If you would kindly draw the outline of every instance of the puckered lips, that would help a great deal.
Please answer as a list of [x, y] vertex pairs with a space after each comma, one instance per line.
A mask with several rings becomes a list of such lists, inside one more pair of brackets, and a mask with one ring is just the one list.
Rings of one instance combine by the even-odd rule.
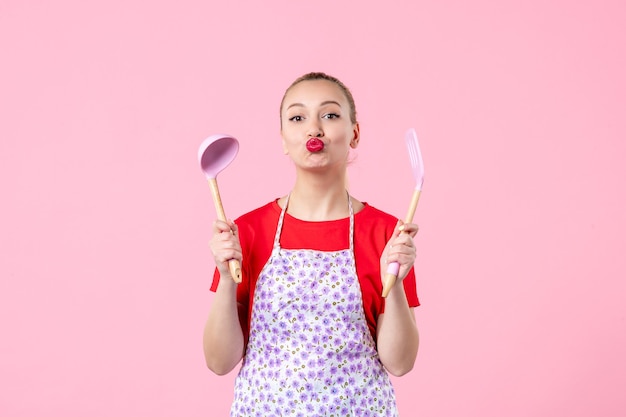
[[320, 152], [324, 147], [324, 142], [318, 138], [310, 138], [306, 143], [306, 147], [308, 151], [313, 153]]

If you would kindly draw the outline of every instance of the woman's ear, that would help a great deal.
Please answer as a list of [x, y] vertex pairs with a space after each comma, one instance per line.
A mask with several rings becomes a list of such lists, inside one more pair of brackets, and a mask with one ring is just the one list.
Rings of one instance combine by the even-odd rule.
[[354, 149], [355, 148], [357, 147], [360, 139], [360, 128], [358, 123], [355, 123], [353, 127], [353, 137], [350, 143], [350, 147]]

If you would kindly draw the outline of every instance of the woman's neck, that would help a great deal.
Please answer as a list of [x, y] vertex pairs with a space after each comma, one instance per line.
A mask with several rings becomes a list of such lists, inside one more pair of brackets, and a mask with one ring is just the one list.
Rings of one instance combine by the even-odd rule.
[[[290, 195], [287, 211], [292, 216], [302, 220], [311, 221], [323, 221], [334, 220], [344, 218], [349, 216], [348, 200], [348, 194], [346, 190], [346, 186], [345, 175], [325, 176], [321, 176], [310, 173], [301, 173], [296, 177], [296, 182]], [[284, 204], [284, 199], [280, 199], [283, 206]]]

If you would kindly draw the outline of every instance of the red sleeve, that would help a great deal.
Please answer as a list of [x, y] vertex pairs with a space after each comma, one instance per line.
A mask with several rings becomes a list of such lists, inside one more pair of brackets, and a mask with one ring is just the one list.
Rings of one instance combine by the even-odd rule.
[[220, 276], [219, 272], [217, 268], [216, 267], [213, 276], [212, 285], [211, 283], [210, 291], [214, 292], [217, 290], [218, 284], [219, 284]]

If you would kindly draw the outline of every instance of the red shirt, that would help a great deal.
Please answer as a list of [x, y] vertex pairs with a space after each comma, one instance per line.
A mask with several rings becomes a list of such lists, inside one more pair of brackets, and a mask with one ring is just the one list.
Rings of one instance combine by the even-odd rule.
[[[372, 336], [376, 341], [376, 327], [378, 315], [384, 312], [385, 299], [381, 297], [382, 287], [380, 268], [380, 257], [397, 223], [396, 218], [365, 203], [364, 208], [354, 215], [354, 248], [356, 269], [362, 293], [364, 312]], [[239, 315], [246, 342], [248, 337], [256, 280], [271, 254], [274, 239], [281, 209], [277, 202], [273, 201], [234, 220], [239, 230], [239, 236], [243, 254], [242, 267], [242, 280], [237, 289], [237, 300], [239, 304]], [[299, 220], [286, 213], [280, 238], [281, 247], [285, 249], [310, 249], [322, 251], [336, 251], [349, 248], [349, 218], [330, 221], [312, 222]], [[414, 270], [412, 269], [403, 282], [409, 306], [414, 307], [419, 306]], [[210, 291], [216, 291], [219, 280], [219, 273], [216, 269]]]

